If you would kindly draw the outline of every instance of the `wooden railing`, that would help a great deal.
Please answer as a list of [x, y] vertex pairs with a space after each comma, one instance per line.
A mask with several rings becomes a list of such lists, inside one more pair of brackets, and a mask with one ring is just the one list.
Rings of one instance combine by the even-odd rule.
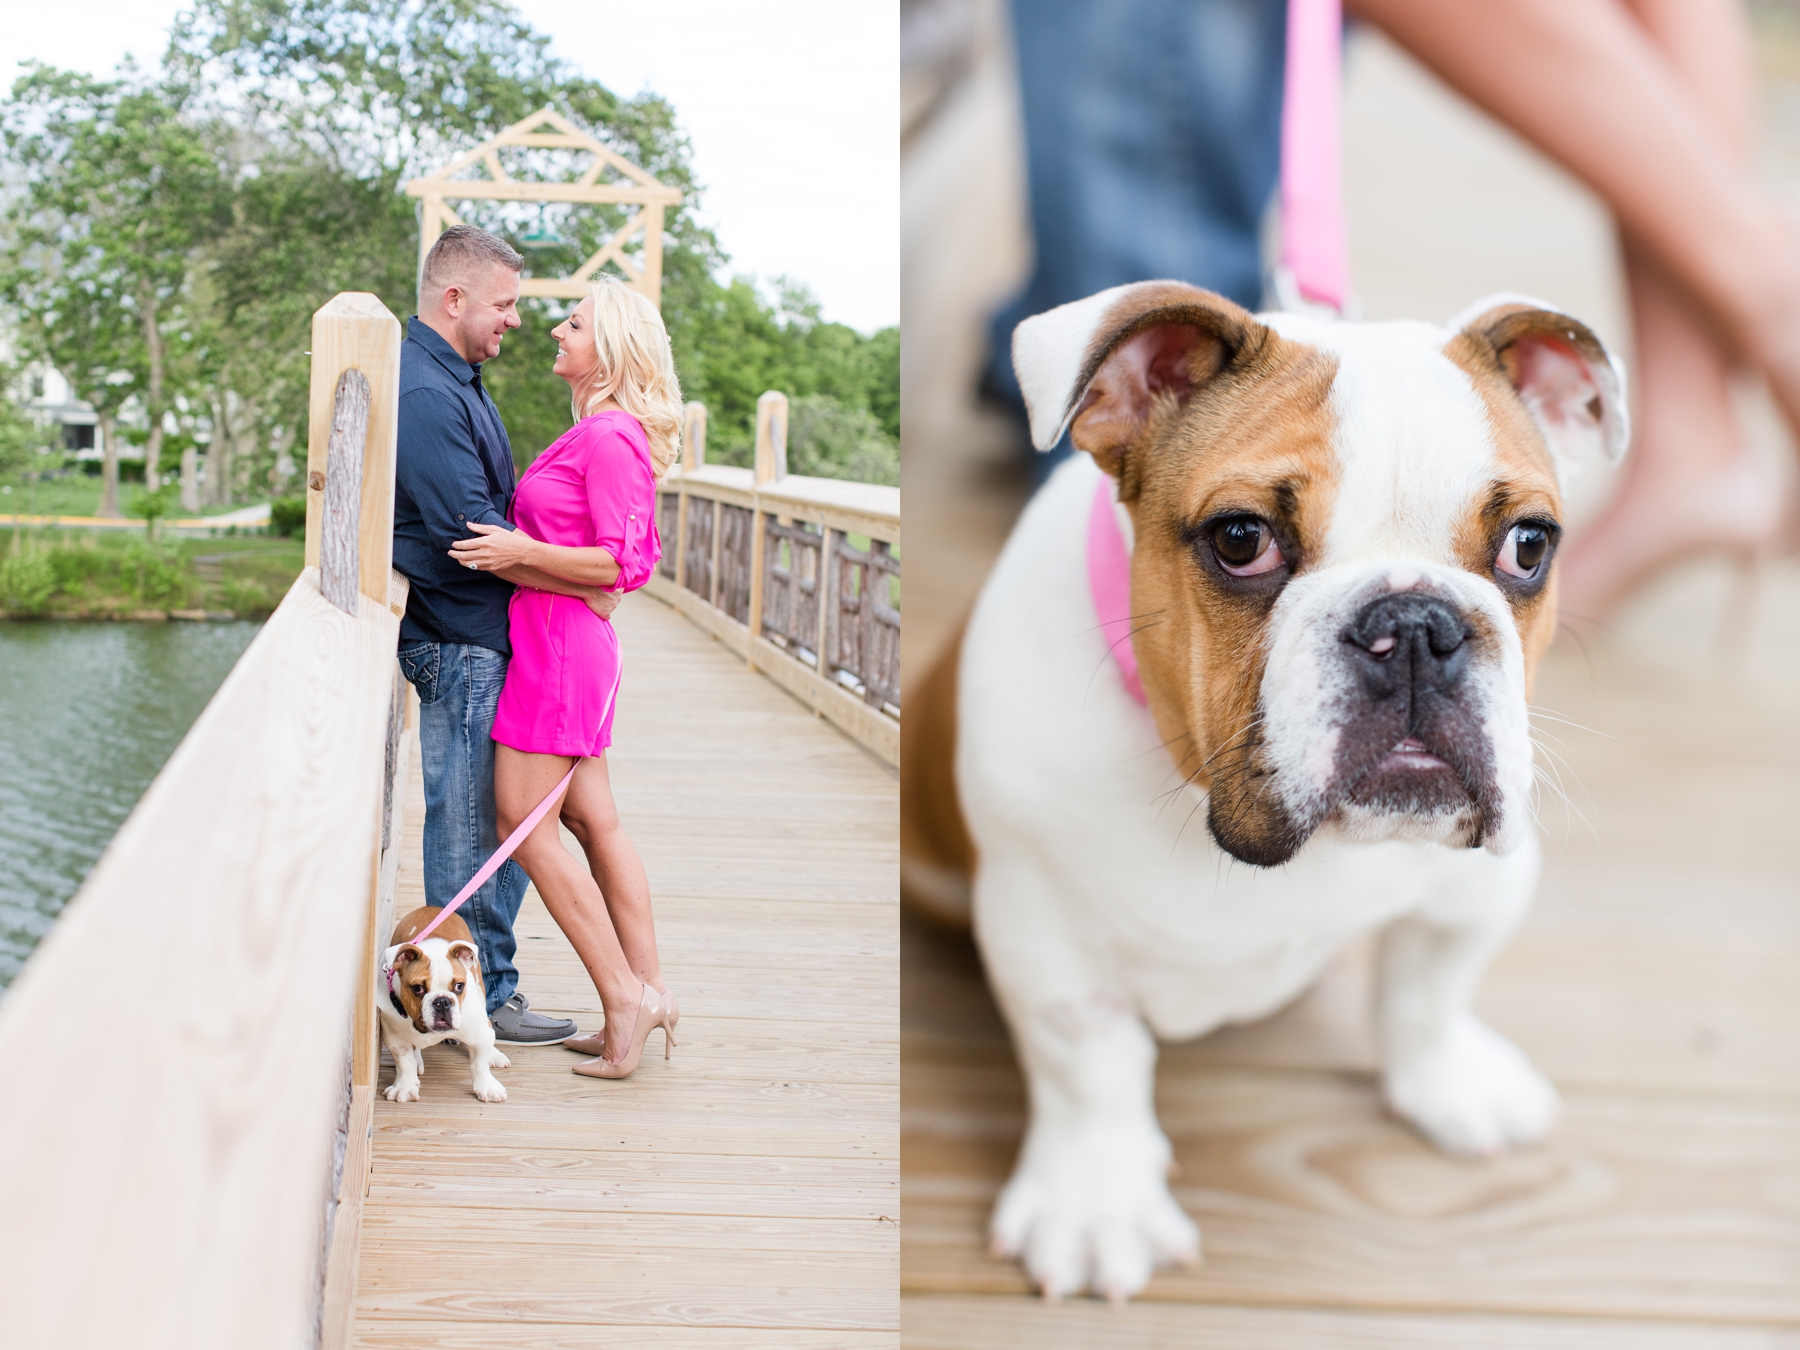
[[376, 1061], [373, 961], [397, 861], [401, 724], [406, 714], [394, 656], [406, 588], [390, 569], [399, 325], [373, 295], [341, 294], [314, 316], [307, 567], [171, 757], [0, 1004], [0, 1346], [92, 1350], [250, 1350], [347, 1344]]
[[898, 765], [900, 496], [898, 488], [786, 474], [787, 398], [771, 391], [759, 398], [754, 469], [705, 464], [706, 409], [688, 404], [682, 461], [659, 490], [659, 526], [665, 554], [648, 588], [889, 763]]

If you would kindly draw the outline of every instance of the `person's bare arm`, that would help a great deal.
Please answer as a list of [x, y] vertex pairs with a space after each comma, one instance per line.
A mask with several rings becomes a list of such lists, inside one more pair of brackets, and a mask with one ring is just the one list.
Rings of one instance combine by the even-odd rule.
[[584, 586], [569, 582], [531, 567], [517, 566], [495, 569], [495, 574], [516, 585], [581, 599], [602, 619], [609, 619], [623, 596], [594, 586]]
[[455, 541], [451, 551], [452, 558], [465, 565], [472, 563], [481, 570], [505, 574], [507, 568], [528, 567], [568, 584], [589, 587], [609, 587], [619, 579], [619, 565], [609, 550], [599, 547], [574, 547], [555, 545], [531, 538], [521, 530], [469, 522], [469, 528], [477, 533], [474, 537]]

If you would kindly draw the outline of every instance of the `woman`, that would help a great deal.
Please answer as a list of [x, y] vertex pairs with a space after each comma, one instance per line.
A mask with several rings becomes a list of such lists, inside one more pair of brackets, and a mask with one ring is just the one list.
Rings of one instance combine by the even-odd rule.
[[[605, 761], [622, 667], [615, 628], [583, 600], [526, 585], [515, 592], [510, 609], [512, 656], [494, 724], [496, 798], [501, 836], [509, 835], [575, 766], [559, 817], [581, 844], [589, 867], [583, 868], [559, 840], [557, 813], [549, 813], [515, 853], [595, 983], [605, 1010], [604, 1032], [564, 1042], [590, 1058], [573, 1072], [600, 1078], [624, 1078], [636, 1068], [650, 1030], [664, 1028], [666, 1058], [679, 1012], [660, 974], [646, 873], [617, 816]], [[516, 530], [472, 524], [479, 537], [457, 542], [451, 555], [466, 565], [504, 573], [523, 566], [574, 586], [626, 591], [644, 585], [661, 555], [654, 486], [676, 457], [681, 400], [665, 327], [653, 305], [611, 277], [604, 277], [553, 334], [560, 344], [553, 371], [570, 384], [576, 425], [536, 458], [520, 480], [512, 508]]]

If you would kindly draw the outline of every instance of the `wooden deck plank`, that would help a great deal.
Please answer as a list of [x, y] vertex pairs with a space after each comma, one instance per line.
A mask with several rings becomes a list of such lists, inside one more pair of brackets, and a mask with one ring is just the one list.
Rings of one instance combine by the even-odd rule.
[[528, 1350], [623, 1350], [627, 1347], [647, 1347], [656, 1350], [712, 1350], [723, 1345], [739, 1350], [894, 1350], [899, 1344], [898, 1332], [811, 1331], [788, 1327], [771, 1330], [751, 1327], [711, 1328], [662, 1327], [639, 1324], [623, 1331], [618, 1327], [456, 1322], [416, 1319], [404, 1324], [388, 1321], [359, 1323], [356, 1343], [374, 1350]]
[[[377, 1103], [357, 1302], [357, 1345], [894, 1347], [898, 1323], [897, 775], [656, 601], [637, 597], [618, 616], [628, 666], [610, 765], [620, 809], [651, 875], [665, 972], [682, 999], [681, 1043], [665, 1064], [657, 1035], [632, 1079], [608, 1084], [571, 1074], [577, 1057], [557, 1047], [509, 1047], [508, 1102], [482, 1105], [469, 1094], [466, 1055], [452, 1046], [428, 1050], [419, 1104]], [[538, 1009], [598, 1024], [599, 998], [555, 924], [532, 892], [518, 921], [521, 985]], [[421, 902], [422, 783], [414, 776], [399, 886], [401, 910]]]
[[1381, 1314], [1221, 1306], [1134, 1305], [1128, 1312], [1089, 1303], [1046, 1305], [1036, 1299], [912, 1296], [903, 1303], [902, 1338], [908, 1350], [1165, 1350], [1179, 1346], [1204, 1346], [1208, 1350], [1539, 1350], [1800, 1350], [1800, 1329], [1768, 1327], [1724, 1327], [1713, 1324], [1447, 1314]]

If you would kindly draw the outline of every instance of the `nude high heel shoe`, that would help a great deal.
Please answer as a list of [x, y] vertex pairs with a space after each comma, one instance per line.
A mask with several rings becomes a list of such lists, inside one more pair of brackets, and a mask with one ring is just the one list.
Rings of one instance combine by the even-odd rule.
[[670, 1025], [670, 1005], [648, 984], [644, 983], [631, 1035], [629, 1052], [617, 1063], [601, 1056], [573, 1066], [572, 1071], [580, 1075], [606, 1079], [621, 1079], [630, 1075], [638, 1066], [650, 1032], [659, 1025], [665, 1031], [665, 1059], [669, 1058], [674, 1041]]
[[[604, 1033], [602, 1031], [586, 1035], [567, 1038], [561, 1043], [564, 1048], [587, 1057], [601, 1056], [603, 1052]], [[665, 1031], [672, 1033], [679, 1023], [680, 1009], [673, 989], [665, 984], [665, 988], [657, 992], [669, 1011]]]

